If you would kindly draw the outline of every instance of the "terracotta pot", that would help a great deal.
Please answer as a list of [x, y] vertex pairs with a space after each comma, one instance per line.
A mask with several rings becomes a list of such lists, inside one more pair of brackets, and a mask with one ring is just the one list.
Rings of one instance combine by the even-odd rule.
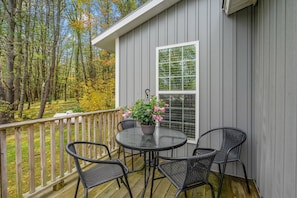
[[155, 125], [141, 125], [142, 131], [144, 135], [152, 135], [154, 133], [155, 129]]

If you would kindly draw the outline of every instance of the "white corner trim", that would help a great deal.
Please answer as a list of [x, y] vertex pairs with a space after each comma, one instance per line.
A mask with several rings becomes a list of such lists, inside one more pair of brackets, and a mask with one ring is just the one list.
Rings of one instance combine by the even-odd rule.
[[119, 74], [119, 59], [120, 61], [119, 55], [120, 57], [119, 48], [119, 38], [116, 38], [115, 41], [115, 50], [116, 48], [115, 57], [115, 98], [116, 96], [115, 101], [115, 107], [118, 108], [119, 106], [119, 81], [120, 83]]

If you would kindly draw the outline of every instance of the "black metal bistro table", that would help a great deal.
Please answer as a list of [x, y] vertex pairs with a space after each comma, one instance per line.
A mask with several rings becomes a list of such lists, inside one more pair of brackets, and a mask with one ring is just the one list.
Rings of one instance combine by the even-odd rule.
[[[183, 145], [187, 142], [187, 138], [185, 134], [179, 131], [167, 128], [161, 127], [156, 127], [155, 131], [153, 135], [144, 135], [142, 131], [141, 127], [136, 127], [134, 128], [126, 129], [122, 131], [116, 135], [116, 142], [126, 148], [136, 150], [143, 151], [144, 155], [144, 188], [142, 196], [143, 198], [144, 196], [150, 175], [150, 169], [154, 164], [154, 158], [159, 151], [170, 150], [179, 147]], [[148, 161], [146, 158], [147, 152], [149, 154]], [[147, 170], [145, 166], [148, 166], [148, 175]]]

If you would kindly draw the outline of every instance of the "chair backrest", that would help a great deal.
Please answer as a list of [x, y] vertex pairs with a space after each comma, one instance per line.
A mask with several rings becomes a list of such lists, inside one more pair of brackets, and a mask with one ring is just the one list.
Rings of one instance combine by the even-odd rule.
[[[199, 154], [195, 156], [189, 157], [187, 160], [187, 172], [184, 183], [183, 187], [186, 187], [192, 184], [194, 184], [200, 182], [208, 183], [208, 178], [211, 166], [213, 162], [214, 158], [216, 154], [216, 150], [212, 149], [207, 149], [210, 152], [203, 154]], [[204, 149], [204, 153], [206, 150], [206, 149]]]
[[[211, 140], [211, 142], [215, 142], [216, 145], [220, 145], [220, 147], [216, 148], [218, 150], [223, 153], [227, 154], [227, 153], [231, 148], [233, 149], [229, 152], [228, 159], [240, 159], [241, 145], [245, 142], [246, 138], [246, 133], [241, 130], [237, 128], [229, 127], [221, 127], [219, 128], [215, 128], [208, 131], [200, 136], [200, 138], [208, 136], [209, 137], [214, 138], [216, 139]], [[197, 146], [197, 148], [199, 143], [198, 141]]]
[[232, 149], [229, 154], [229, 158], [235, 158], [239, 159], [240, 158], [241, 146], [245, 141], [246, 139], [246, 134], [242, 131], [240, 129], [234, 128], [224, 128], [222, 129], [223, 133], [223, 138], [221, 148], [221, 150], [227, 152], [230, 148], [237, 147], [233, 149]]
[[81, 145], [84, 143], [76, 142], [72, 142], [66, 145], [66, 151], [69, 155], [73, 157], [75, 164], [76, 168], [81, 179], [84, 186], [85, 186], [85, 180], [83, 174], [83, 172], [81, 166], [79, 162], [79, 157], [82, 157], [78, 155], [76, 150], [75, 145], [77, 145], [81, 144]]
[[137, 121], [132, 119], [125, 119], [127, 120], [123, 120], [118, 123], [117, 128], [117, 129], [119, 132], [125, 129], [133, 128], [137, 126]]

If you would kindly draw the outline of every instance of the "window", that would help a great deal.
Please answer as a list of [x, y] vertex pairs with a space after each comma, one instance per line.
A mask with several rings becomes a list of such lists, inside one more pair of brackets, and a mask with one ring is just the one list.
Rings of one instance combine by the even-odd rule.
[[199, 77], [198, 63], [199, 65], [198, 57], [199, 53], [198, 48], [198, 40], [197, 42], [193, 42], [161, 47], [158, 47], [156, 51], [157, 63], [157, 94], [159, 98], [164, 100], [169, 106], [164, 117], [164, 119], [160, 124], [160, 126], [172, 128], [183, 132], [187, 135], [189, 142], [195, 143], [198, 137], [199, 121], [198, 115], [199, 99], [199, 91], [198, 87]]

